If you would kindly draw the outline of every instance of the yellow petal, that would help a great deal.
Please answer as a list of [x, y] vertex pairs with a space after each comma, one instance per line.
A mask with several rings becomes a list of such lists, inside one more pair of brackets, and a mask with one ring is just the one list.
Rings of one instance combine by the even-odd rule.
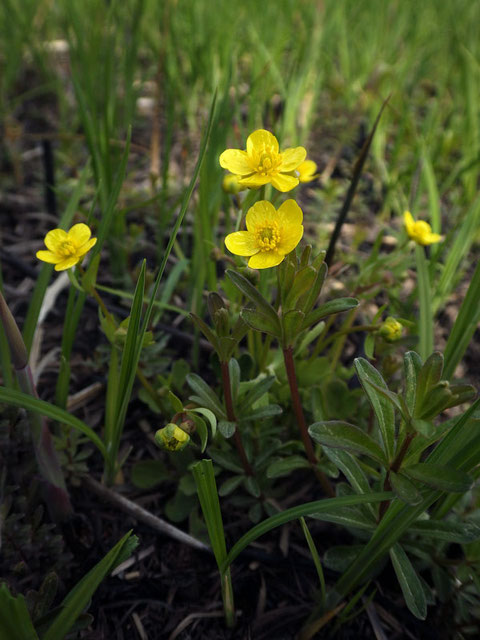
[[419, 240], [420, 244], [424, 246], [439, 242], [443, 240], [443, 236], [440, 235], [435, 233], [430, 233], [423, 235]]
[[221, 167], [230, 171], [231, 173], [239, 175], [249, 175], [253, 170], [248, 161], [248, 157], [247, 152], [236, 149], [227, 149], [220, 155], [219, 160]]
[[314, 161], [306, 160], [298, 166], [296, 170], [299, 173], [298, 178], [301, 183], [309, 182], [313, 180], [319, 176], [315, 173], [317, 170], [317, 165]]
[[78, 223], [71, 227], [71, 228], [68, 232], [68, 239], [77, 247], [81, 247], [90, 240], [91, 234], [91, 230], [87, 225], [82, 223]]
[[255, 242], [255, 235], [247, 231], [239, 231], [227, 235], [225, 239], [225, 244], [228, 250], [235, 255], [246, 256], [251, 256], [259, 250]]
[[271, 176], [271, 182], [274, 187], [278, 190], [282, 192], [287, 192], [294, 188], [299, 184], [299, 180], [291, 175], [278, 173]]
[[279, 207], [278, 212], [278, 221], [281, 226], [290, 225], [301, 225], [303, 221], [303, 213], [299, 205], [292, 199], [288, 199]]
[[91, 239], [78, 249], [76, 253], [77, 256], [83, 256], [96, 244], [97, 240], [97, 238], [91, 238]]
[[62, 271], [70, 268], [76, 264], [80, 261], [80, 257], [78, 256], [71, 256], [56, 264], [55, 267], [54, 267], [56, 271]]
[[260, 269], [269, 268], [278, 265], [284, 259], [285, 255], [275, 251], [268, 251], [266, 252], [260, 252], [250, 258], [248, 264], [250, 268]]
[[279, 167], [279, 171], [284, 172], [292, 171], [298, 168], [304, 161], [306, 157], [306, 149], [302, 147], [298, 147], [294, 148], [289, 148], [284, 151], [281, 155], [281, 164]]
[[60, 245], [67, 240], [68, 236], [67, 232], [61, 229], [53, 229], [47, 233], [44, 240], [45, 244], [49, 250], [55, 253]]
[[302, 225], [291, 225], [281, 230], [281, 239], [279, 244], [277, 250], [285, 255], [286, 254], [291, 252], [298, 244], [303, 236], [304, 228]]
[[56, 264], [62, 261], [64, 259], [63, 258], [50, 251], [40, 250], [41, 251], [37, 251], [36, 256], [39, 260], [52, 264]]
[[261, 155], [266, 148], [275, 153], [278, 153], [279, 147], [276, 137], [270, 132], [261, 128], [248, 136], [246, 148], [247, 154], [250, 155], [255, 152]]
[[278, 221], [277, 212], [274, 206], [268, 201], [264, 200], [256, 203], [248, 210], [246, 217], [246, 225], [249, 232], [255, 232], [256, 228], [265, 224], [271, 221]]
[[404, 215], [404, 221], [407, 233], [410, 235], [412, 233], [415, 223], [414, 219], [410, 212], [405, 210]]
[[272, 176], [266, 175], [262, 175], [255, 173], [250, 176], [239, 178], [239, 184], [244, 187], [253, 188], [257, 188], [262, 186], [270, 182]]

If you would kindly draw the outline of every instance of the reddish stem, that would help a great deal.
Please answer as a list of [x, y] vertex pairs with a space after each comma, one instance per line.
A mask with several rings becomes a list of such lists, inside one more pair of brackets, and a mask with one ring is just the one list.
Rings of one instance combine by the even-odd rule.
[[308, 431], [304, 415], [299, 393], [293, 355], [293, 348], [289, 346], [283, 349], [284, 359], [291, 395], [293, 407], [300, 433], [308, 459], [314, 470], [326, 494], [334, 498], [335, 493], [331, 484], [326, 476], [317, 466], [317, 460]]
[[[392, 488], [390, 480], [390, 475], [391, 471], [397, 474], [401, 467], [403, 461], [411, 443], [417, 432], [412, 431], [407, 434], [399, 452], [391, 464], [386, 476], [384, 484], [384, 491], [390, 491]], [[379, 515], [381, 521], [391, 501], [387, 500], [380, 504]]]
[[[228, 362], [221, 362], [221, 371], [224, 396], [228, 421], [237, 423], [237, 421], [234, 410], [233, 401], [231, 393], [231, 387], [229, 370], [228, 366]], [[235, 430], [233, 437], [243, 466], [246, 474], [250, 476], [255, 476], [254, 472], [248, 460], [237, 424]]]

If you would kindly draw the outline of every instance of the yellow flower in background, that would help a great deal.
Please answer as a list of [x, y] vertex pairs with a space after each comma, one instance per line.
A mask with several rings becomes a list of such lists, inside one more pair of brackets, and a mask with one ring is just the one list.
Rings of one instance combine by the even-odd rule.
[[418, 244], [425, 246], [442, 241], [443, 240], [443, 236], [432, 232], [431, 226], [424, 220], [415, 221], [413, 217], [409, 211], [404, 211], [404, 220], [405, 226], [408, 236]]
[[68, 269], [78, 263], [92, 247], [96, 244], [97, 238], [91, 238], [91, 231], [89, 227], [82, 223], [74, 225], [68, 232], [61, 229], [55, 229], [48, 232], [45, 237], [44, 241], [48, 250], [41, 250], [36, 253], [36, 257], [45, 262], [55, 265], [55, 270], [60, 271]]
[[249, 257], [248, 266], [252, 268], [261, 269], [276, 266], [296, 247], [303, 235], [304, 229], [302, 225], [303, 217], [302, 210], [292, 198], [282, 204], [278, 210], [268, 201], [259, 201], [250, 208], [246, 216], [246, 231], [239, 231], [229, 234], [225, 239], [226, 246], [230, 252], [237, 255]]
[[288, 192], [299, 184], [299, 179], [293, 174], [306, 158], [306, 151], [303, 147], [289, 148], [280, 153], [277, 138], [267, 130], [259, 129], [248, 137], [245, 151], [237, 149], [228, 149], [221, 154], [219, 159], [221, 167], [238, 176], [240, 185], [250, 188], [257, 188], [269, 183], [280, 192]]
[[306, 160], [300, 164], [295, 171], [300, 183], [306, 183], [312, 181], [318, 177], [318, 174], [316, 174], [317, 169], [317, 165], [314, 161], [310, 160]]
[[382, 337], [389, 342], [393, 342], [400, 339], [402, 336], [402, 326], [400, 322], [393, 317], [389, 315], [384, 321], [380, 327], [379, 332]]
[[169, 423], [163, 428], [157, 431], [155, 435], [155, 442], [162, 448], [169, 451], [179, 451], [184, 449], [190, 441], [190, 435], [174, 423]]
[[247, 187], [243, 186], [240, 184], [238, 176], [230, 173], [224, 176], [222, 183], [222, 188], [225, 193], [232, 194], [234, 195], [247, 188]]

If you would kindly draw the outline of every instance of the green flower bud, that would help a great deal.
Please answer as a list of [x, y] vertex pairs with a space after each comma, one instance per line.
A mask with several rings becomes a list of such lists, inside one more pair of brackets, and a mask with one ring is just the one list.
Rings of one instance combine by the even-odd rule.
[[155, 433], [155, 443], [161, 448], [170, 451], [181, 451], [187, 446], [190, 440], [190, 436], [177, 425], [172, 423], [170, 423]]
[[379, 329], [379, 333], [386, 341], [391, 342], [398, 340], [402, 337], [402, 325], [394, 317], [388, 316], [382, 324]]
[[231, 194], [233, 195], [237, 194], [241, 191], [246, 189], [246, 187], [240, 184], [238, 176], [233, 174], [226, 174], [223, 179], [222, 183], [222, 187], [225, 193]]

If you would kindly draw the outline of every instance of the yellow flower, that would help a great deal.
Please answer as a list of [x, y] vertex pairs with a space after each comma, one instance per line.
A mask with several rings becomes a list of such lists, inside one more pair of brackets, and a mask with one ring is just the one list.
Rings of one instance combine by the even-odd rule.
[[310, 160], [306, 160], [298, 166], [295, 172], [300, 182], [301, 183], [305, 183], [310, 182], [317, 178], [318, 174], [314, 173], [317, 171], [317, 165], [314, 161]]
[[155, 441], [160, 447], [169, 451], [180, 451], [186, 447], [190, 440], [189, 434], [173, 423], [169, 423], [163, 428], [157, 431], [155, 435]]
[[251, 188], [257, 188], [270, 182], [280, 192], [288, 192], [299, 184], [298, 178], [292, 174], [306, 158], [306, 151], [303, 147], [289, 148], [280, 153], [277, 138], [267, 130], [259, 129], [248, 137], [245, 151], [237, 149], [228, 149], [221, 154], [219, 159], [221, 167], [239, 176], [239, 183], [243, 186]]
[[442, 241], [443, 240], [443, 236], [432, 232], [431, 226], [424, 220], [415, 221], [413, 217], [409, 211], [404, 211], [404, 220], [405, 226], [408, 236], [418, 244], [425, 246]]
[[238, 231], [230, 234], [224, 239], [228, 250], [237, 255], [249, 257], [248, 266], [252, 268], [261, 269], [276, 266], [296, 247], [302, 237], [304, 230], [302, 224], [303, 214], [301, 209], [294, 200], [290, 199], [282, 204], [278, 210], [268, 201], [259, 201], [250, 208], [246, 216], [246, 231]]
[[388, 316], [379, 328], [379, 332], [382, 337], [389, 342], [394, 342], [402, 337], [402, 326], [393, 316]]
[[239, 176], [229, 173], [224, 176], [222, 183], [222, 187], [225, 193], [232, 194], [236, 194], [247, 188], [243, 186], [239, 183]]
[[68, 269], [77, 264], [92, 247], [96, 244], [97, 238], [91, 238], [91, 231], [89, 227], [82, 223], [74, 225], [68, 232], [61, 229], [55, 229], [48, 232], [45, 237], [44, 241], [48, 250], [41, 250], [36, 253], [36, 257], [45, 262], [55, 265], [55, 270], [60, 271]]

